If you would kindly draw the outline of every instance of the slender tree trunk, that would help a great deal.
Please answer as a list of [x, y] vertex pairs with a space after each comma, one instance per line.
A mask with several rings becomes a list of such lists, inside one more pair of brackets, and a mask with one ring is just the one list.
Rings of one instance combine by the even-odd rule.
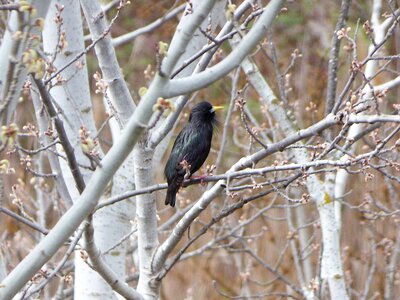
[[[62, 73], [63, 81], [59, 84], [53, 87], [50, 92], [61, 111], [60, 117], [62, 118], [66, 132], [74, 149], [74, 154], [81, 165], [90, 166], [90, 161], [84, 154], [81, 149], [80, 132], [81, 126], [85, 127], [94, 136], [96, 132], [92, 111], [92, 105], [90, 100], [89, 81], [86, 66], [86, 59], [84, 57], [79, 60], [78, 64], [74, 64], [69, 67]], [[55, 0], [50, 7], [43, 34], [44, 40], [44, 49], [51, 57], [55, 57], [54, 66], [57, 68], [63, 67], [73, 57], [84, 50], [83, 33], [82, 23], [79, 2], [72, 0]], [[101, 294], [101, 299], [115, 299], [114, 293], [105, 281], [82, 260], [78, 251], [76, 256], [75, 277], [75, 299], [97, 299]], [[75, 182], [71, 172], [65, 161], [61, 159], [60, 162], [65, 180], [73, 200], [79, 198], [79, 193], [75, 186]], [[55, 24], [54, 20], [57, 13], [57, 4], [65, 7], [61, 14], [63, 24]], [[59, 51], [60, 43], [60, 33], [65, 34], [66, 48]], [[85, 181], [89, 179], [92, 173], [82, 168], [81, 171]], [[111, 226], [101, 226], [95, 217], [95, 226], [104, 229], [109, 229]], [[96, 230], [95, 239], [101, 239], [100, 246], [104, 241]], [[110, 237], [114, 236], [110, 234], [106, 234], [108, 242], [112, 243]], [[109, 243], [105, 247], [111, 247]]]
[[[133, 113], [135, 106], [123, 77], [112, 43], [110, 34], [104, 35], [108, 30], [109, 25], [98, 1], [86, 0], [82, 0], [80, 3], [90, 30], [92, 41], [104, 36], [96, 44], [95, 49], [96, 55], [103, 79], [107, 86], [107, 96], [110, 101], [104, 101], [107, 110], [109, 114], [114, 116], [110, 121], [111, 132], [114, 141], [117, 139], [126, 123]], [[131, 230], [132, 225], [131, 222], [134, 219], [136, 202], [130, 200], [126, 200], [115, 204], [111, 207], [106, 207], [97, 212], [94, 216], [95, 238], [97, 246], [102, 250], [114, 249], [105, 255], [107, 263], [120, 278], [126, 278], [126, 272], [125, 266], [127, 242], [119, 243]], [[134, 161], [132, 153], [114, 175], [110, 195], [113, 196], [131, 190], [135, 189], [133, 169], [134, 171]], [[118, 243], [118, 247], [113, 247]]]
[[[140, 274], [137, 291], [142, 294], [145, 299], [158, 299], [159, 297], [160, 282], [155, 282], [152, 280], [155, 275], [154, 270], [152, 267], [152, 260], [154, 252], [159, 244], [157, 232], [157, 212], [155, 195], [153, 194], [144, 194], [136, 197], [137, 205], [136, 218], [138, 230], [138, 246], [139, 268]], [[138, 189], [152, 185], [154, 173], [152, 160], [154, 152], [146, 147], [144, 143], [138, 143], [134, 150], [135, 164], [135, 182]]]

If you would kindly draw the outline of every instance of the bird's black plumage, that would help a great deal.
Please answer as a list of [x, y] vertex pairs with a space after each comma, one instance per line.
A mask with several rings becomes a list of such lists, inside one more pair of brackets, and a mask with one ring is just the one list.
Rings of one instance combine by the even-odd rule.
[[[188, 171], [190, 171], [189, 177], [201, 167], [205, 161], [209, 153], [211, 145], [213, 130], [213, 126], [216, 122], [215, 109], [221, 107], [213, 107], [209, 102], [201, 102], [194, 106], [190, 114], [189, 120], [187, 124], [178, 135], [173, 146], [171, 153], [165, 168], [164, 173], [167, 179], [168, 185], [167, 195], [164, 203], [167, 205], [175, 206], [176, 194], [181, 186]], [[186, 165], [190, 165], [190, 168], [185, 168], [185, 162], [186, 160]]]

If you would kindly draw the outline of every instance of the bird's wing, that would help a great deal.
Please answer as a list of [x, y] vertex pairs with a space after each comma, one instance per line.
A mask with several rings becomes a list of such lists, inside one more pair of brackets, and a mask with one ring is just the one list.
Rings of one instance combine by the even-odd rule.
[[168, 180], [172, 180], [178, 175], [177, 171], [177, 167], [179, 167], [179, 163], [183, 160], [184, 152], [183, 146], [186, 140], [185, 135], [186, 128], [184, 128], [178, 135], [176, 139], [172, 148], [171, 153], [168, 160], [164, 171], [165, 175]]
[[209, 153], [210, 153], [211, 141], [211, 135], [207, 136], [205, 136], [199, 132], [197, 132], [193, 138], [192, 136], [192, 143], [193, 147], [189, 150], [184, 158], [188, 161], [191, 166], [190, 170], [192, 174], [198, 170], [203, 164], [206, 160]]
[[198, 170], [202, 165], [208, 156], [211, 144], [211, 134], [205, 134], [200, 130], [185, 130], [182, 134], [183, 143], [183, 147], [181, 147], [181, 152], [179, 156], [178, 164], [184, 160], [186, 160], [191, 166], [191, 172], [192, 174]]
[[172, 149], [171, 154], [166, 166], [165, 171], [166, 179], [178, 176], [184, 176], [185, 172], [180, 164], [182, 161], [186, 160], [191, 166], [191, 172], [192, 174], [198, 170], [204, 162], [208, 156], [211, 144], [211, 139], [212, 133], [204, 135], [204, 133], [199, 130], [195, 130], [190, 126], [186, 126], [179, 134], [176, 139]]

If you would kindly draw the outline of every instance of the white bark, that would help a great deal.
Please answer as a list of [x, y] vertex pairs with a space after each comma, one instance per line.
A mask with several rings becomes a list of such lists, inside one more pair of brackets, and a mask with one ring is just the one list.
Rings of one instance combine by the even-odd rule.
[[[381, 43], [384, 38], [384, 27], [379, 20], [382, 4], [382, 0], [374, 0], [373, 5], [371, 18], [371, 22], [373, 30], [373, 37], [376, 44]], [[345, 170], [338, 170], [336, 177], [334, 191], [335, 199], [343, 200], [346, 193], [346, 185], [349, 177], [349, 173]], [[370, 79], [374, 75], [377, 70], [377, 60], [371, 60], [367, 62], [365, 69], [365, 77]], [[364, 128], [364, 124], [356, 124], [351, 127], [348, 132], [347, 139], [350, 140], [355, 138]], [[361, 101], [365, 101], [369, 102], [369, 99], [374, 91], [371, 89], [370, 85], [367, 84], [362, 91], [362, 97]], [[341, 204], [338, 200], [335, 204], [335, 213], [337, 221], [339, 225], [339, 231], [341, 228]], [[369, 56], [375, 48], [374, 44], [370, 44], [368, 51]], [[355, 142], [349, 150], [350, 152], [354, 152], [357, 144]], [[348, 159], [349, 155], [345, 155], [341, 158], [344, 160]]]
[[[135, 213], [135, 203], [128, 200], [98, 211], [94, 216], [95, 240], [98, 247], [103, 251], [113, 248], [113, 250], [106, 254], [104, 256], [108, 265], [119, 278], [126, 278], [126, 272], [125, 265], [126, 259], [126, 252], [127, 244], [123, 243], [114, 248], [114, 245], [118, 244], [121, 239], [130, 232], [131, 226], [131, 221]], [[111, 38], [108, 33], [104, 38], [97, 42], [95, 49], [96, 55], [103, 77], [104, 82], [107, 84], [107, 93], [115, 111], [111, 110], [107, 103], [107, 109], [110, 114], [115, 114], [114, 118], [110, 119], [110, 124], [114, 141], [119, 134], [133, 112], [135, 106], [123, 77], [121, 70], [116, 57], [115, 51], [111, 43]], [[96, 40], [108, 30], [108, 25], [104, 14], [98, 1], [86, 1], [81, 1], [81, 5], [91, 33], [92, 39]], [[134, 167], [133, 156], [130, 155], [116, 173], [113, 179], [111, 195], [119, 194], [127, 190], [135, 189], [133, 171]], [[115, 298], [112, 292], [107, 285], [108, 295], [109, 300]], [[96, 288], [94, 285], [91, 290], [96, 293]]]
[[[95, 45], [95, 50], [99, 65], [102, 72], [104, 80], [107, 84], [108, 90], [117, 114], [116, 118], [120, 118], [124, 125], [131, 116], [132, 116], [134, 108], [134, 103], [132, 99], [117, 60], [114, 48], [113, 48], [110, 34], [108, 34]], [[99, 2], [94, 0], [81, 0], [80, 2], [92, 36], [92, 40], [95, 40], [104, 34], [108, 29], [106, 19]]]
[[[305, 281], [306, 283], [310, 283], [313, 277], [314, 272], [312, 264], [312, 259], [311, 255], [304, 257], [304, 253], [303, 255], [302, 264]], [[307, 223], [310, 221], [306, 219], [308, 215], [307, 214], [307, 207], [303, 206], [301, 206], [297, 208], [296, 207], [295, 211], [298, 227]], [[298, 231], [299, 237], [299, 242], [302, 252], [308, 244], [311, 236], [309, 231], [311, 230], [308, 228], [302, 228], [302, 229]]]
[[[90, 166], [89, 159], [82, 153], [79, 133], [80, 127], [85, 126], [92, 134], [96, 133], [94, 124], [90, 99], [89, 83], [86, 68], [86, 61], [83, 57], [79, 62], [84, 68], [78, 68], [77, 64], [73, 64], [61, 74], [64, 81], [60, 84], [56, 85], [50, 90], [50, 94], [61, 109], [59, 116], [63, 121], [65, 130], [75, 151], [75, 155], [78, 162], [84, 165]], [[54, 65], [57, 69], [69, 62], [70, 58], [83, 51], [84, 47], [82, 36], [82, 21], [80, 17], [80, 8], [76, 1], [58, 0], [53, 0], [50, 10], [46, 19], [45, 26], [43, 32], [43, 41], [44, 51], [52, 56], [58, 49], [58, 31], [57, 26], [54, 21], [56, 11], [55, 4], [58, 3], [65, 6], [62, 16], [64, 20], [64, 24], [60, 29], [65, 32], [68, 45], [66, 51], [57, 54]], [[64, 174], [64, 177], [68, 184], [72, 198], [76, 199], [79, 195], [78, 189], [74, 189], [75, 185], [70, 171], [64, 160], [60, 160]], [[86, 169], [83, 173], [85, 181], [90, 177], [90, 173]]]
[[7, 273], [6, 262], [2, 251], [0, 249], [0, 280], [3, 280], [7, 275]]
[[[154, 275], [154, 271], [152, 267], [152, 262], [153, 254], [159, 243], [158, 241], [157, 228], [157, 212], [155, 194], [144, 194], [136, 197], [137, 205], [136, 218], [138, 229], [138, 245], [139, 267], [140, 273], [137, 291], [142, 294], [145, 299], [159, 299], [159, 294], [160, 282], [152, 282]], [[135, 156], [135, 180], [137, 188], [143, 188], [153, 184], [153, 166], [152, 159], [154, 154], [152, 149], [146, 149], [144, 144], [140, 143], [135, 148], [134, 152]]]
[[[90, 166], [90, 162], [81, 149], [81, 143], [79, 133], [80, 127], [85, 126], [93, 135], [96, 133], [92, 112], [92, 106], [90, 99], [89, 82], [86, 67], [86, 63], [85, 56], [79, 60], [83, 67], [79, 69], [75, 63], [62, 72], [61, 75], [65, 81], [60, 85], [54, 86], [50, 91], [52, 96], [62, 110], [61, 118], [70, 141], [74, 149], [74, 153], [79, 164]], [[82, 23], [79, 2], [72, 0], [57, 0], [52, 2], [45, 24], [43, 35], [43, 40], [44, 50], [51, 56], [58, 51], [59, 37], [57, 25], [54, 21], [55, 15], [57, 12], [55, 4], [57, 3], [65, 7], [61, 15], [63, 19], [63, 24], [60, 30], [65, 32], [65, 36], [68, 44], [66, 50], [56, 54], [56, 58], [54, 64], [57, 69], [62, 67], [73, 57], [84, 50]], [[111, 289], [97, 273], [87, 266], [78, 253], [76, 254], [75, 278], [75, 288], [74, 286], [75, 299], [97, 299], [99, 294], [105, 299], [113, 299], [114, 295]], [[73, 200], [76, 200], [79, 196], [78, 190], [75, 186], [75, 182], [71, 172], [66, 161], [61, 159], [60, 162], [65, 180]], [[81, 169], [85, 182], [90, 178], [91, 172]], [[112, 243], [112, 235], [108, 235], [106, 240]], [[108, 243], [105, 247], [112, 247]]]
[[[104, 224], [102, 226], [108, 227], [106, 225], [113, 228], [104, 228], [104, 231], [95, 226], [98, 239], [101, 232], [103, 241], [97, 240], [100, 246], [104, 241], [104, 249], [109, 249], [130, 232], [132, 226], [132, 222], [136, 213], [136, 199], [127, 199], [127, 200], [119, 202], [108, 208], [102, 209], [95, 213], [95, 220], [98, 220]], [[132, 152], [113, 176], [111, 192], [112, 196], [118, 195], [126, 191], [135, 190], [134, 161], [134, 156]], [[126, 278], [126, 270], [125, 266], [126, 260], [127, 243], [125, 242], [121, 244], [111, 252], [111, 259], [108, 260], [109, 265], [120, 278]], [[109, 122], [113, 139], [115, 141], [120, 134], [122, 129], [116, 120], [113, 117]], [[113, 238], [109, 239], [111, 235]]]

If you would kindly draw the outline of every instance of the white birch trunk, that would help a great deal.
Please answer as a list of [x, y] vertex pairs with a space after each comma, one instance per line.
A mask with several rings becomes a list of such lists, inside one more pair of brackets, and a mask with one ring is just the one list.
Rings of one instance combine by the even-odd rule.
[[[373, 28], [373, 37], [376, 44], [381, 43], [384, 38], [384, 29], [380, 21], [379, 21], [382, 3], [382, 0], [373, 0], [373, 7], [371, 19], [371, 23]], [[337, 172], [334, 190], [335, 199], [343, 200], [344, 196], [346, 192], [346, 185], [348, 180], [349, 174], [346, 170], [341, 169]], [[377, 60], [371, 60], [367, 62], [365, 70], [365, 78], [371, 78], [377, 70]], [[363, 124], [354, 124], [349, 130], [347, 138], [350, 140], [357, 136], [363, 129], [365, 125]], [[372, 92], [370, 85], [367, 84], [362, 91], [362, 101], [367, 100], [372, 96]], [[336, 219], [340, 227], [341, 225], [341, 203], [337, 201], [335, 203]], [[374, 50], [375, 46], [371, 44], [368, 50], [368, 55]], [[354, 152], [357, 143], [354, 143], [351, 148], [349, 152]], [[345, 155], [340, 159], [345, 160], [349, 159], [349, 155]]]
[[[324, 246], [322, 263], [324, 271], [322, 277], [327, 279], [329, 283], [332, 299], [348, 299], [344, 281], [341, 258], [340, 254], [338, 225], [334, 216], [334, 203], [324, 200], [332, 198], [332, 191], [327, 190], [327, 186], [315, 176], [311, 175], [307, 179], [307, 187], [309, 192], [316, 204], [321, 219], [322, 237]], [[295, 126], [290, 120], [282, 106], [280, 106], [274, 94], [265, 80], [259, 72], [257, 67], [249, 59], [245, 59], [242, 63], [242, 67], [246, 74], [250, 82], [259, 94], [272, 115], [280, 126], [285, 135], [288, 136], [295, 133]], [[296, 163], [303, 163], [308, 161], [308, 156], [305, 149], [301, 148], [293, 152]], [[306, 286], [301, 287], [305, 292], [307, 298], [312, 299], [313, 296]]]
[[[107, 35], [96, 44], [95, 49], [97, 60], [102, 73], [104, 82], [107, 84], [107, 94], [115, 110], [113, 112], [106, 102], [106, 109], [111, 114], [116, 116], [109, 121], [114, 142], [120, 134], [122, 129], [133, 113], [134, 109], [134, 104], [124, 79], [113, 48], [110, 35]], [[95, 239], [97, 246], [103, 250], [110, 249], [131, 231], [131, 221], [134, 218], [136, 206], [135, 202], [130, 200], [126, 200], [104, 208], [94, 214]], [[106, 31], [109, 25], [98, 1], [82, 0], [81, 5], [91, 33], [92, 39], [96, 39]], [[133, 156], [131, 153], [113, 177], [111, 192], [111, 196], [135, 189], [133, 170], [134, 166]], [[125, 265], [126, 259], [126, 242], [120, 244], [109, 253], [105, 255], [108, 265], [117, 275], [121, 279], [126, 277], [126, 270]], [[108, 297], [112, 298], [111, 293]]]
[[[155, 194], [144, 194], [136, 197], [137, 205], [136, 218], [138, 229], [138, 246], [139, 268], [140, 275], [137, 290], [146, 299], [159, 299], [159, 294], [160, 282], [153, 282], [152, 279], [155, 275], [152, 266], [152, 262], [153, 254], [159, 243], [158, 241], [157, 228], [157, 211]], [[152, 160], [153, 156], [153, 150], [149, 149], [146, 149], [144, 144], [140, 143], [134, 148], [135, 166], [135, 182], [138, 189], [153, 185], [153, 177], [154, 173]]]
[[[61, 73], [61, 75], [65, 82], [52, 88], [50, 92], [57, 104], [62, 110], [62, 114], [58, 115], [62, 118], [66, 132], [74, 149], [74, 153], [79, 164], [90, 166], [89, 159], [82, 153], [79, 133], [80, 127], [85, 126], [94, 136], [96, 131], [92, 113], [92, 106], [90, 99], [89, 82], [86, 67], [86, 61], [84, 57], [78, 60], [83, 67], [79, 69], [75, 63]], [[82, 23], [79, 2], [72, 0], [57, 0], [52, 2], [49, 13], [46, 20], [43, 35], [44, 50], [51, 55], [58, 51], [57, 47], [58, 43], [58, 29], [53, 20], [57, 11], [55, 5], [57, 3], [65, 7], [61, 15], [63, 19], [63, 24], [60, 31], [65, 31], [65, 35], [67, 43], [66, 51], [57, 54], [54, 64], [57, 69], [62, 67], [77, 54], [84, 50], [83, 33]], [[79, 252], [76, 256], [75, 277], [75, 299], [113, 299], [114, 294], [108, 284], [80, 258]], [[79, 198], [79, 193], [75, 185], [75, 181], [65, 160], [60, 159], [60, 162], [65, 180], [73, 200]], [[86, 183], [91, 174], [88, 170], [80, 169]]]

